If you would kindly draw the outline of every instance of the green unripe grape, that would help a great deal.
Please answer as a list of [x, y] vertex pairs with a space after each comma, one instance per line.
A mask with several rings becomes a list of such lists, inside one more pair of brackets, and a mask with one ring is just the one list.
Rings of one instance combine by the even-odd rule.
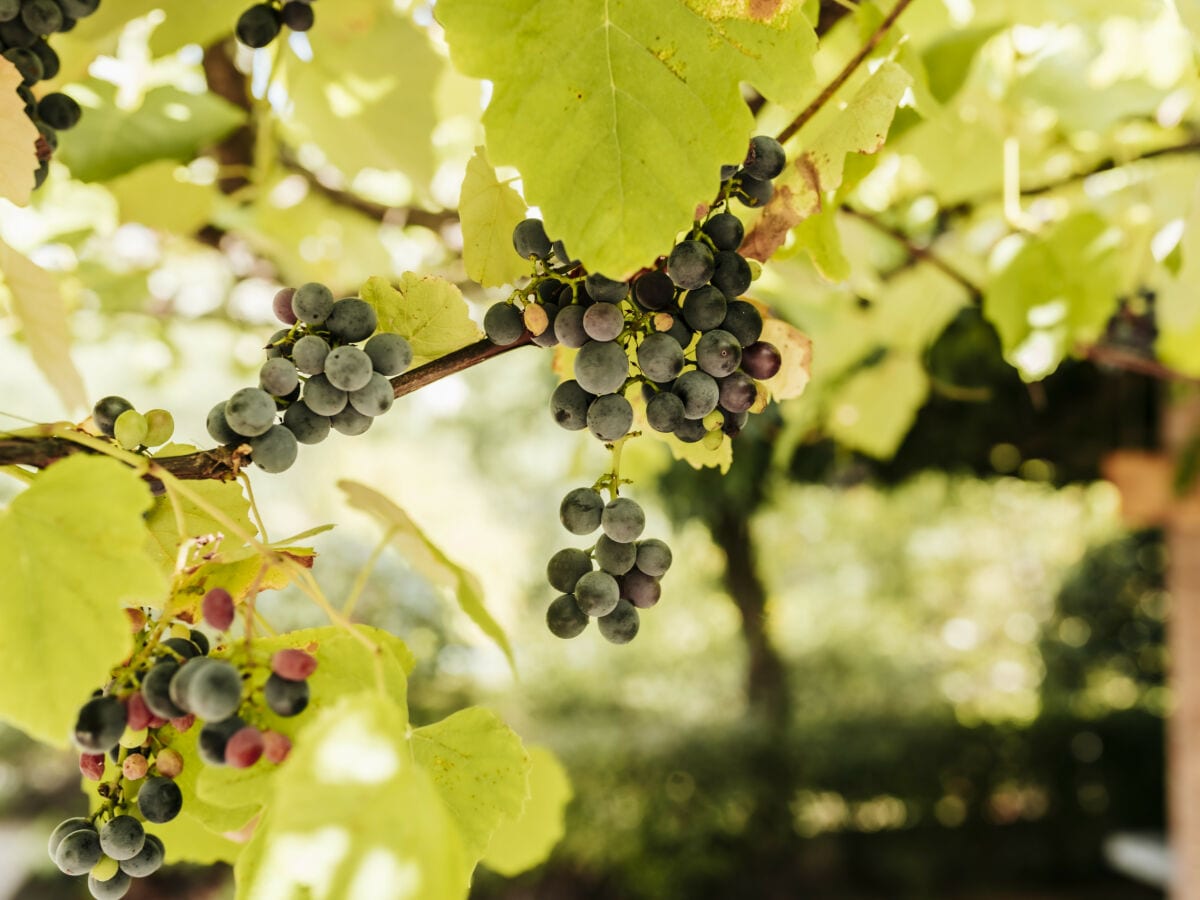
[[144, 443], [148, 446], [156, 447], [167, 443], [173, 435], [174, 429], [174, 422], [173, 417], [169, 411], [161, 409], [151, 409], [145, 415], [147, 426], [147, 433]]
[[98, 881], [104, 882], [110, 880], [116, 875], [119, 870], [119, 862], [107, 856], [103, 856], [97, 864], [91, 869], [90, 874]]
[[148, 425], [146, 417], [135, 410], [127, 410], [119, 415], [114, 424], [114, 436], [121, 447], [131, 451], [146, 443], [148, 432]]

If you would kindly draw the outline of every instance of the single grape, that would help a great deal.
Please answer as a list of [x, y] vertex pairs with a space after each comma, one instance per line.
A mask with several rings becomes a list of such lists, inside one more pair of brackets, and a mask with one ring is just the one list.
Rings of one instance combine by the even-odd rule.
[[395, 398], [394, 389], [387, 377], [378, 373], [373, 373], [365, 386], [349, 393], [348, 399], [350, 406], [359, 413], [368, 417], [378, 417], [391, 409]]
[[580, 430], [587, 427], [587, 410], [595, 396], [583, 390], [575, 380], [569, 380], [558, 385], [552, 394], [550, 405], [553, 418], [562, 427], [568, 430]]
[[274, 399], [265, 391], [259, 388], [243, 388], [234, 393], [226, 404], [224, 413], [227, 424], [236, 433], [244, 437], [255, 437], [268, 431], [275, 422], [276, 406]]
[[202, 603], [202, 614], [206, 623], [218, 631], [226, 631], [232, 624], [235, 612], [234, 602], [232, 596], [226, 589], [218, 587], [210, 590], [206, 593]]
[[588, 407], [586, 419], [588, 429], [598, 439], [605, 442], [615, 441], [627, 434], [633, 422], [633, 412], [631, 404], [623, 395], [614, 393], [597, 397]]
[[178, 752], [170, 748], [165, 748], [156, 754], [154, 764], [157, 774], [170, 778], [176, 778], [183, 771], [184, 761], [182, 755]]
[[313, 412], [319, 415], [332, 416], [344, 409], [348, 401], [348, 395], [346, 391], [334, 387], [323, 373], [310, 377], [305, 383], [302, 396], [304, 404]]
[[657, 577], [647, 574], [636, 567], [621, 578], [621, 596], [629, 601], [638, 608], [648, 608], [656, 605], [661, 596], [661, 586]]
[[[46, 97], [55, 96], [65, 97], [69, 104], [59, 100], [53, 101], [46, 111], [50, 115], [58, 118], [58, 123], [52, 122], [42, 114], [41, 103], [34, 101], [33, 108], [41, 119], [57, 130], [68, 130], [78, 123], [80, 115], [73, 112], [78, 106], [73, 99], [61, 94], [47, 94]], [[29, 48], [38, 56], [43, 68], [43, 79], [48, 80], [54, 79], [62, 67], [57, 54], [50, 46], [46, 39], [41, 39], [34, 42]]]
[[21, 0], [0, 0], [0, 22], [7, 22], [19, 17], [21, 6]]
[[259, 383], [261, 388], [275, 397], [286, 397], [299, 385], [299, 374], [295, 365], [292, 361], [282, 357], [267, 359], [260, 370]]
[[267, 680], [264, 687], [264, 697], [269, 708], [278, 715], [285, 717], [295, 716], [301, 712], [307, 707], [309, 700], [309, 688], [307, 682], [288, 681], [273, 673]]
[[708, 431], [701, 418], [694, 419], [686, 419], [675, 429], [674, 434], [678, 439], [685, 443], [696, 443], [702, 440], [707, 435]]
[[131, 877], [142, 878], [153, 874], [162, 866], [165, 855], [165, 850], [161, 840], [155, 835], [146, 832], [144, 843], [140, 852], [131, 858], [120, 862], [120, 870]]
[[126, 724], [128, 729], [135, 732], [147, 728], [154, 715], [147, 705], [140, 691], [136, 691], [125, 698]]
[[655, 270], [640, 277], [634, 283], [634, 293], [638, 304], [644, 309], [651, 311], [659, 311], [664, 310], [673, 305], [675, 294], [675, 286], [670, 277], [665, 271]]
[[293, 465], [298, 455], [298, 445], [295, 434], [283, 425], [274, 424], [264, 434], [250, 439], [251, 457], [254, 464], [266, 472], [274, 474], [284, 472]]
[[723, 420], [721, 428], [722, 432], [730, 437], [734, 437], [742, 431], [748, 421], [749, 415], [748, 411], [734, 412], [727, 410], [722, 410]]
[[[334, 306], [334, 298], [331, 290], [323, 284], [312, 282], [302, 285], [294, 291], [292, 298], [292, 310], [295, 318], [311, 325], [320, 325], [326, 321]], [[248, 14], [258, 7], [252, 7]]]
[[122, 397], [116, 396], [106, 396], [97, 402], [94, 407], [92, 413], [93, 422], [102, 433], [110, 437], [114, 435], [115, 422], [122, 413], [133, 409], [132, 403]]
[[272, 731], [265, 731], [263, 735], [264, 747], [263, 756], [271, 763], [278, 764], [288, 757], [292, 748], [292, 743], [285, 735]]
[[201, 729], [197, 742], [197, 747], [200, 758], [208, 765], [224, 765], [226, 747], [230, 738], [246, 724], [241, 718], [235, 716], [219, 722], [209, 722]]
[[54, 862], [63, 873], [72, 876], [78, 876], [86, 874], [100, 861], [103, 855], [97, 831], [93, 829], [79, 829], [71, 832], [62, 837], [54, 854]]
[[601, 342], [614, 341], [622, 332], [624, 328], [624, 316], [619, 306], [606, 302], [597, 302], [585, 310], [582, 320], [582, 325], [585, 332], [590, 339]]
[[276, 292], [273, 298], [272, 306], [274, 314], [278, 320], [289, 326], [296, 324], [298, 320], [293, 307], [293, 299], [296, 292], [295, 288], [285, 287]]
[[590, 341], [579, 350], [574, 362], [574, 374], [580, 386], [585, 390], [596, 395], [616, 393], [621, 390], [628, 375], [629, 361], [624, 350], [618, 343], [610, 342]]
[[603, 637], [611, 643], [620, 645], [628, 643], [636, 637], [640, 626], [640, 617], [637, 609], [627, 600], [621, 598], [610, 613], [598, 619], [598, 627]]
[[192, 701], [190, 695], [190, 687], [192, 682], [207, 665], [216, 661], [205, 659], [195, 661], [188, 661], [181, 665], [171, 678], [168, 691], [171, 701], [178, 708], [187, 713], [193, 713]]
[[735, 300], [728, 303], [726, 314], [724, 319], [718, 327], [734, 335], [743, 348], [759, 340], [763, 327], [762, 317], [757, 308], [751, 303], [741, 300]]
[[248, 768], [258, 761], [264, 753], [263, 733], [254, 726], [247, 725], [232, 735], [226, 744], [225, 753], [225, 761], [228, 766], [239, 769]]
[[56, 851], [64, 838], [75, 831], [84, 830], [96, 831], [88, 818], [72, 817], [61, 822], [50, 834], [48, 842], [48, 850], [51, 861], [55, 860]]
[[104, 753], [117, 745], [125, 729], [127, 721], [125, 708], [114, 695], [94, 697], [82, 706], [78, 714], [73, 733], [74, 742], [77, 748], [86, 753]]
[[562, 240], [557, 240], [552, 243], [549, 261], [560, 271], [569, 271], [579, 265], [579, 261], [572, 259]]
[[701, 419], [716, 408], [719, 398], [719, 388], [715, 380], [707, 373], [697, 370], [692, 370], [683, 374], [676, 380], [673, 391], [683, 401], [685, 418], [695, 420]]
[[572, 593], [579, 579], [593, 569], [591, 560], [585, 551], [574, 548], [566, 548], [556, 552], [549, 560], [546, 572], [548, 581], [551, 586], [563, 593]]
[[367, 341], [362, 349], [371, 361], [374, 371], [384, 376], [393, 376], [404, 372], [412, 363], [413, 353], [410, 343], [399, 334], [383, 332], [376, 334]]
[[105, 766], [105, 758], [104, 754], [85, 754], [80, 755], [78, 765], [82, 776], [87, 779], [93, 781], [100, 781], [103, 777]]
[[[187, 697], [191, 704], [185, 707], [202, 719], [208, 721], [221, 721], [236, 712], [241, 703], [242, 681], [239, 671], [232, 663], [224, 660], [206, 659], [207, 664], [188, 682]], [[198, 660], [181, 669], [181, 673], [194, 666], [199, 666], [202, 661]]]
[[295, 681], [302, 681], [311, 676], [317, 667], [317, 661], [311, 654], [299, 649], [290, 648], [280, 650], [273, 654], [270, 665], [273, 673], [286, 680]]
[[594, 532], [600, 525], [604, 502], [599, 493], [592, 488], [583, 487], [570, 490], [560, 503], [559, 518], [565, 529], [574, 535], [584, 535]]
[[728, 299], [732, 300], [746, 292], [749, 288], [752, 280], [750, 267], [745, 258], [735, 251], [721, 251], [715, 255], [715, 270], [711, 281], [712, 285], [722, 291]]
[[183, 800], [181, 790], [175, 782], [164, 777], [156, 776], [146, 779], [137, 796], [138, 809], [145, 820], [155, 824], [163, 824], [173, 820], [180, 812]]
[[370, 304], [358, 298], [347, 298], [336, 301], [324, 324], [334, 337], [345, 343], [352, 343], [364, 340], [371, 336], [376, 329], [378, 322], [376, 311]]
[[283, 426], [292, 432], [299, 443], [312, 445], [319, 443], [329, 436], [331, 425], [330, 418], [313, 412], [303, 403], [292, 403], [285, 412], [283, 418]]
[[675, 431], [686, 419], [683, 401], [678, 396], [671, 392], [664, 391], [654, 395], [648, 400], [646, 408], [646, 417], [651, 428], [661, 433], [667, 433]]
[[348, 392], [357, 390], [365, 386], [373, 373], [373, 366], [371, 360], [364, 351], [354, 346], [345, 345], [334, 348], [325, 359], [324, 368], [324, 375], [334, 387]]
[[148, 433], [148, 425], [145, 416], [135, 410], [130, 409], [120, 414], [114, 424], [114, 436], [118, 443], [123, 449], [131, 451], [135, 450], [144, 443]]
[[758, 341], [742, 349], [742, 367], [745, 372], [754, 378], [764, 380], [771, 378], [778, 372], [782, 364], [782, 357], [777, 347], [773, 344], [763, 341]]
[[22, 21], [29, 30], [38, 35], [48, 35], [60, 30], [64, 21], [63, 10], [52, 0], [24, 0], [21, 11]]
[[[75, 100], [66, 94], [56, 92], [45, 95], [38, 103], [38, 116], [55, 130], [68, 130], [74, 127], [78, 122], [82, 113], [80, 106]], [[39, 56], [43, 63], [43, 72], [47, 74], [46, 58]], [[44, 74], [48, 79], [53, 75]]]
[[371, 426], [373, 421], [371, 417], [361, 413], [349, 404], [329, 419], [333, 428], [340, 433], [349, 436], [357, 436], [366, 432]]
[[728, 304], [725, 295], [713, 286], [704, 286], [698, 289], [690, 291], [685, 295], [682, 306], [683, 317], [693, 330], [702, 332], [716, 328], [725, 319]]
[[676, 286], [690, 291], [699, 288], [708, 283], [714, 271], [715, 266], [712, 250], [702, 242], [694, 240], [685, 240], [675, 246], [668, 258], [666, 271]]
[[614, 576], [623, 575], [633, 567], [637, 556], [637, 548], [635, 544], [614, 541], [606, 535], [602, 535], [598, 538], [594, 551], [594, 558], [600, 569]]
[[673, 558], [670, 548], [663, 540], [652, 538], [637, 542], [636, 566], [639, 570], [648, 576], [661, 577], [670, 568]]
[[138, 854], [141, 850], [145, 840], [145, 831], [140, 821], [129, 815], [119, 815], [108, 821], [99, 831], [100, 848], [109, 858], [119, 861], [129, 859]]
[[283, 5], [280, 14], [282, 24], [294, 31], [303, 32], [308, 31], [313, 26], [315, 19], [314, 10], [309, 3], [296, 0], [290, 0]]
[[174, 432], [174, 419], [169, 411], [161, 409], [151, 409], [145, 415], [147, 426], [147, 433], [143, 443], [147, 446], [154, 447], [161, 446], [170, 440]]
[[565, 639], [574, 638], [583, 632], [588, 624], [589, 618], [579, 607], [573, 595], [569, 594], [564, 594], [557, 597], [548, 607], [546, 618], [548, 628], [554, 636]]
[[733, 335], [719, 329], [715, 329], [702, 335], [695, 348], [695, 358], [700, 369], [715, 378], [721, 378], [734, 372], [741, 362], [742, 350], [738, 341]]
[[189, 630], [189, 634], [187, 639], [199, 649], [201, 655], [207, 655], [211, 649], [209, 640], [203, 632], [193, 628]]
[[[26, 46], [13, 46], [3, 52], [2, 56], [15, 66], [22, 78], [22, 84], [27, 86], [34, 84], [42, 78], [44, 71], [40, 60], [36, 54]], [[12, 26], [17, 26], [18, 22], [14, 21], [0, 26], [0, 39], [4, 38], [5, 32], [15, 30]], [[23, 29], [29, 37], [28, 43], [32, 44], [36, 39], [35, 35], [27, 29]]]
[[297, 369], [304, 374], [311, 375], [321, 374], [324, 370], [325, 363], [330, 351], [330, 347], [323, 337], [310, 334], [299, 339], [292, 348], [292, 358]]
[[484, 318], [484, 330], [486, 335], [491, 342], [499, 346], [508, 346], [517, 342], [525, 332], [525, 325], [521, 312], [516, 306], [505, 301], [500, 301], [489, 307]]
[[604, 532], [610, 539], [622, 543], [630, 543], [638, 539], [645, 527], [645, 517], [644, 512], [638, 503], [632, 499], [619, 497], [609, 502], [603, 511], [601, 525]]
[[557, 302], [560, 294], [567, 283], [559, 280], [556, 278], [550, 277], [538, 282], [535, 290], [541, 303]]
[[742, 173], [737, 179], [733, 193], [744, 205], [754, 208], [764, 206], [771, 198], [775, 189], [770, 181], [759, 180]]
[[591, 571], [581, 576], [575, 587], [575, 600], [580, 610], [585, 614], [592, 617], [604, 616], [611, 612], [620, 599], [618, 583], [612, 575], [602, 571]]
[[143, 753], [135, 752], [128, 755], [122, 763], [122, 773], [125, 779], [129, 781], [138, 781], [145, 777], [148, 771], [149, 763]]
[[677, 341], [667, 333], [654, 333], [647, 336], [638, 347], [636, 353], [637, 362], [644, 375], [652, 381], [661, 383], [671, 381], [679, 375], [684, 365], [684, 356], [683, 349]]
[[744, 237], [744, 225], [736, 215], [727, 212], [723, 212], [713, 216], [703, 225], [702, 230], [709, 237], [717, 251], [736, 251], [741, 244]]
[[740, 413], [749, 410], [757, 398], [757, 384], [750, 376], [743, 372], [737, 371], [724, 378], [719, 379], [719, 405], [725, 410], [732, 413]]
[[743, 164], [743, 171], [749, 176], [762, 181], [769, 181], [781, 174], [786, 164], [786, 154], [783, 147], [775, 138], [765, 135], [758, 135], [751, 139], [749, 151]]
[[260, 3], [252, 6], [241, 14], [236, 24], [235, 31], [237, 39], [248, 47], [256, 49], [266, 47], [277, 37], [281, 29], [281, 17], [275, 7], [267, 3]]
[[169, 687], [179, 667], [179, 663], [173, 660], [167, 659], [157, 663], [148, 671], [141, 684], [141, 691], [146, 704], [154, 714], [163, 718], [170, 719], [185, 715], [186, 711], [173, 702], [170, 696]]
[[588, 334], [584, 327], [583, 321], [588, 308], [580, 304], [574, 304], [562, 307], [555, 319], [554, 328], [556, 338], [565, 346], [575, 349], [583, 347], [590, 339]]
[[534, 258], [543, 260], [550, 256], [552, 247], [551, 243], [545, 232], [543, 222], [538, 219], [525, 219], [517, 224], [513, 233], [513, 244], [518, 255], [526, 259]]
[[544, 315], [546, 321], [541, 331], [533, 336], [532, 342], [537, 346], [545, 348], [556, 346], [559, 342], [554, 328], [558, 315], [561, 310], [560, 306], [554, 302], [544, 302], [540, 304], [529, 304], [524, 311], [524, 315], [526, 322], [526, 327], [530, 328], [530, 319], [536, 311]]
[[590, 273], [585, 280], [584, 286], [589, 296], [595, 301], [613, 304], [618, 303], [629, 295], [629, 286], [627, 282], [612, 280], [599, 273]]

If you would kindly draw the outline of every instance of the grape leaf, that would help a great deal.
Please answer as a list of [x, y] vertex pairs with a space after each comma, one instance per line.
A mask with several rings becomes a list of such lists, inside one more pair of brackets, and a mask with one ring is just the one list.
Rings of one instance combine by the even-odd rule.
[[487, 867], [508, 878], [533, 868], [543, 862], [565, 833], [564, 810], [572, 798], [573, 792], [566, 770], [552, 752], [540, 746], [529, 746], [530, 769], [529, 774], [529, 798], [518, 817], [504, 819], [493, 835], [482, 860]]
[[0, 240], [0, 284], [11, 299], [11, 309], [21, 324], [33, 360], [69, 410], [78, 410], [87, 407], [87, 396], [83, 381], [69, 354], [70, 333], [65, 305], [56, 280], [47, 272]]
[[[289, 584], [294, 578], [290, 568], [278, 562], [266, 562], [256, 549], [244, 548], [230, 553], [221, 553], [213, 560], [202, 564], [189, 574], [184, 582], [184, 591], [192, 596], [198, 605], [200, 599], [207, 591], [217, 587], [225, 588], [238, 602], [253, 589], [257, 591], [280, 590]], [[310, 547], [275, 547], [305, 567], [311, 568], [315, 553]]]
[[340, 480], [338, 484], [351, 506], [371, 516], [384, 527], [409, 564], [437, 587], [454, 593], [462, 609], [504, 652], [511, 665], [515, 666], [512, 648], [503, 630], [484, 606], [480, 584], [475, 576], [452, 561], [433, 543], [400, 507], [370, 487], [350, 480]]
[[95, 688], [105, 683], [111, 668], [132, 649], [132, 637], [122, 608], [125, 603], [152, 600], [166, 590], [163, 578], [145, 548], [146, 535], [142, 516], [152, 499], [148, 488], [130, 468], [108, 458], [73, 456], [49, 466], [0, 515], [0, 571], [5, 579], [0, 596], [0, 677], [9, 685], [30, 685], [30, 673], [36, 673], [36, 688], [0, 691], [0, 717], [36, 739], [64, 747], [80, 706]]
[[416, 729], [412, 735], [413, 759], [425, 768], [447, 808], [457, 821], [470, 870], [487, 849], [491, 836], [504, 818], [517, 818], [524, 806], [528, 792], [529, 757], [518, 736], [491, 712], [479, 707], [469, 707], [433, 724]]
[[433, 276], [422, 277], [410, 272], [404, 272], [397, 287], [393, 287], [385, 278], [371, 277], [361, 290], [361, 297], [377, 310], [380, 331], [399, 333], [412, 345], [415, 365], [420, 365], [479, 340], [483, 336], [469, 316], [466, 303], [458, 287], [444, 279]]
[[827, 426], [830, 434], [841, 443], [880, 459], [890, 458], [908, 433], [919, 409], [928, 394], [928, 377], [918, 357], [910, 352], [892, 350], [876, 365], [864, 368], [850, 375], [839, 387], [831, 402]]
[[494, 93], [483, 118], [494, 163], [515, 165], [522, 173], [526, 198], [542, 210], [549, 234], [563, 239], [569, 250], [592, 270], [622, 277], [670, 247], [676, 234], [691, 222], [697, 204], [713, 198], [720, 165], [742, 160], [754, 121], [741, 95], [739, 81], [750, 81], [770, 99], [789, 104], [808, 86], [816, 37], [799, 10], [788, 5], [767, 22], [725, 17], [709, 3], [675, 0], [647, 3], [630, 0], [505, 0], [484, 4], [463, 0], [440, 0], [434, 12], [445, 28], [453, 62], [464, 73], [494, 82]]
[[1162, 361], [1182, 373], [1195, 377], [1200, 375], [1200, 305], [1196, 298], [1196, 286], [1200, 277], [1200, 186], [1193, 194], [1192, 208], [1186, 218], [1180, 244], [1181, 263], [1177, 276], [1165, 278], [1159, 290], [1156, 311], [1159, 331], [1155, 347]]
[[[146, 518], [146, 524], [150, 534], [150, 552], [166, 572], [172, 571], [176, 563], [180, 544], [187, 539], [204, 535], [225, 534], [227, 529], [185, 498], [179, 497], [178, 504], [183, 521], [184, 533], [180, 534], [175, 513], [175, 506], [169, 497], [164, 496], [156, 499]], [[241, 484], [236, 482], [199, 481], [188, 487], [205, 501], [219, 510], [250, 534], [258, 534], [249, 517], [249, 502], [244, 495]]]
[[146, 93], [138, 107], [127, 111], [116, 104], [116, 85], [91, 78], [70, 88], [70, 93], [84, 109], [84, 114], [72, 133], [70, 141], [63, 141], [56, 156], [68, 166], [75, 177], [85, 182], [102, 181], [127, 173], [148, 162], [164, 159], [191, 160], [200, 149], [217, 141], [245, 122], [246, 112], [212, 93], [192, 94], [171, 86], [153, 88]]
[[496, 286], [514, 283], [518, 278], [529, 275], [529, 262], [517, 256], [512, 243], [513, 228], [525, 218], [526, 207], [522, 198], [512, 187], [499, 181], [487, 157], [485, 148], [481, 146], [469, 162], [462, 186], [459, 213], [463, 235], [463, 259], [468, 277], [484, 286]]
[[[432, 89], [446, 62], [433, 49], [425, 30], [391, 8], [391, 4], [342, 1], [317, 7], [319, 23], [307, 34], [312, 47], [312, 60], [303, 62], [292, 55], [287, 56], [286, 80], [292, 114], [280, 120], [280, 126], [291, 143], [314, 143], [332, 165], [352, 177], [364, 168], [402, 171], [422, 191], [434, 174], [434, 156], [430, 138], [437, 123]], [[363, 65], [367, 59], [386, 64]]]
[[217, 198], [215, 187], [180, 179], [181, 166], [173, 161], [157, 161], [141, 166], [135, 170], [109, 182], [106, 186], [118, 202], [122, 221], [139, 223], [162, 231], [187, 234], [197, 231], [211, 220]]
[[35, 144], [39, 136], [38, 131], [24, 111], [24, 104], [17, 91], [22, 79], [15, 65], [0, 56], [0, 198], [5, 198], [20, 206], [28, 205], [35, 182], [35, 171], [38, 166]]
[[804, 333], [782, 320], [770, 315], [764, 315], [761, 340], [773, 344], [779, 349], [782, 359], [781, 368], [777, 374], [764, 382], [774, 400], [779, 401], [796, 398], [803, 394], [810, 380], [812, 357], [812, 341]]
[[822, 209], [829, 195], [841, 185], [847, 153], [875, 153], [883, 144], [898, 104], [911, 83], [912, 77], [895, 62], [885, 61], [859, 89], [847, 104], [813, 140], [802, 140], [804, 149], [776, 181], [775, 193], [763, 210], [762, 216], [744, 241], [741, 252], [751, 258], [765, 261], [783, 244], [789, 231], [801, 221]]
[[368, 692], [344, 698], [337, 706], [325, 710], [301, 731], [291, 755], [274, 779], [269, 808], [235, 869], [238, 900], [283, 900], [306, 897], [322, 900], [463, 900], [468, 894], [467, 864], [457, 823], [444, 805], [426, 769], [414, 761], [405, 736], [409, 726], [404, 711], [377, 692]]

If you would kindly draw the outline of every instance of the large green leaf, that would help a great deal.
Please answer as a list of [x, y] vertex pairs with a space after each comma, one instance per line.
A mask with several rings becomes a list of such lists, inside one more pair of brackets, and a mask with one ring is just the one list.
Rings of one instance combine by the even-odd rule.
[[[225, 534], [227, 528], [188, 500], [179, 498], [178, 510], [183, 522], [183, 534], [180, 533], [175, 504], [166, 496], [156, 499], [145, 521], [150, 534], [149, 550], [165, 571], [170, 572], [177, 562], [178, 550], [182, 541], [204, 535]], [[239, 482], [198, 481], [189, 488], [210, 505], [218, 509], [247, 532], [253, 534], [258, 532], [249, 517], [249, 504]]]
[[149, 489], [130, 468], [107, 458], [75, 456], [51, 465], [0, 514], [0, 571], [4, 574], [0, 597], [0, 681], [15, 688], [0, 692], [0, 717], [35, 738], [59, 746], [65, 745], [79, 708], [93, 690], [106, 682], [110, 669], [129, 653], [133, 643], [122, 605], [153, 600], [166, 588], [157, 566], [146, 550], [146, 532], [142, 517], [151, 500]]
[[717, 187], [719, 166], [742, 159], [754, 121], [741, 95], [739, 81], [749, 81], [775, 101], [794, 104], [808, 83], [815, 38], [809, 24], [793, 4], [782, 4], [768, 22], [721, 17], [730, 5], [668, 0], [500, 0], [483, 4], [464, 0], [441, 0], [434, 11], [445, 27], [453, 61], [464, 73], [494, 81], [494, 94], [484, 116], [490, 154], [494, 163], [515, 165], [523, 174], [526, 199], [542, 209], [548, 230], [591, 269], [619, 276], [642, 266], [669, 249], [677, 232], [689, 226], [698, 203], [710, 201]]
[[530, 746], [529, 798], [519, 816], [504, 820], [492, 837], [482, 861], [489, 868], [503, 875], [510, 877], [532, 868], [544, 861], [565, 833], [564, 810], [574, 794], [564, 767], [550, 750], [537, 746]]
[[0, 57], [0, 197], [21, 205], [27, 204], [34, 186], [34, 174], [38, 164], [35, 147], [39, 132], [24, 111], [24, 103], [16, 91], [22, 80], [14, 64]]
[[1200, 186], [1194, 191], [1192, 208], [1186, 219], [1180, 247], [1181, 265], [1176, 276], [1165, 280], [1158, 292], [1157, 319], [1159, 333], [1156, 343], [1156, 349], [1163, 362], [1185, 374], [1195, 377], [1200, 376], [1200, 303], [1197, 299], [1197, 287], [1200, 283]]
[[86, 110], [69, 138], [63, 141], [56, 155], [70, 168], [74, 176], [84, 181], [102, 181], [131, 171], [145, 163], [162, 159], [190, 160], [203, 147], [216, 142], [245, 121], [246, 112], [212, 93], [192, 94], [167, 85], [149, 90], [138, 107], [126, 110], [116, 106], [116, 85], [93, 78], [70, 88], [69, 92]]
[[458, 823], [469, 868], [483, 856], [493, 833], [504, 819], [516, 819], [527, 800], [530, 759], [518, 736], [491, 712], [479, 707], [471, 707], [455, 713], [439, 722], [417, 729], [412, 736], [413, 758], [427, 770], [444, 803]]
[[373, 277], [362, 287], [361, 296], [377, 310], [380, 331], [399, 333], [408, 340], [414, 352], [414, 365], [420, 365], [479, 340], [483, 336], [469, 316], [466, 302], [457, 286], [437, 276], [421, 276], [406, 271], [395, 288], [384, 278]]
[[511, 646], [503, 630], [484, 606], [481, 586], [474, 575], [449, 559], [441, 549], [429, 539], [415, 522], [397, 505], [374, 489], [360, 483], [342, 479], [338, 484], [345, 494], [350, 505], [371, 516], [386, 530], [391, 540], [401, 551], [406, 561], [436, 587], [454, 594], [463, 610], [503, 651], [511, 664], [515, 664]]
[[498, 180], [483, 147], [479, 147], [468, 164], [462, 187], [459, 212], [463, 235], [463, 260], [468, 276], [485, 287], [511, 284], [530, 273], [530, 263], [516, 255], [511, 235], [516, 225], [525, 218], [526, 207], [522, 198], [511, 186]]
[[283, 764], [273, 786], [269, 810], [235, 868], [238, 900], [364, 900], [460, 900], [468, 895], [467, 862], [457, 824], [424, 767], [414, 761], [406, 734], [409, 725], [403, 711], [381, 694], [369, 692], [350, 697], [322, 713], [300, 733], [290, 758]]
[[853, 374], [842, 384], [831, 402], [827, 427], [831, 435], [841, 443], [881, 459], [888, 459], [893, 455], [910, 429], [916, 416], [928, 393], [928, 377], [919, 359], [910, 353], [893, 350], [877, 365], [864, 368]]

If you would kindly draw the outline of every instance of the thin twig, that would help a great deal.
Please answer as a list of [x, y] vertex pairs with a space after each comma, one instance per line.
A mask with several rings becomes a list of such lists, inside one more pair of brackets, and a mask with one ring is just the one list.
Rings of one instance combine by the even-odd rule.
[[848, 207], [842, 207], [841, 212], [856, 218], [902, 245], [910, 256], [933, 266], [965, 288], [971, 294], [972, 302], [979, 303], [982, 299], [982, 289], [965, 274], [930, 249], [915, 243], [904, 233], [870, 215]]
[[838, 75], [826, 85], [819, 95], [787, 126], [776, 136], [781, 145], [795, 135], [836, 93], [875, 49], [899, 17], [913, 0], [898, 0], [896, 5], [854, 57], [849, 61]]

